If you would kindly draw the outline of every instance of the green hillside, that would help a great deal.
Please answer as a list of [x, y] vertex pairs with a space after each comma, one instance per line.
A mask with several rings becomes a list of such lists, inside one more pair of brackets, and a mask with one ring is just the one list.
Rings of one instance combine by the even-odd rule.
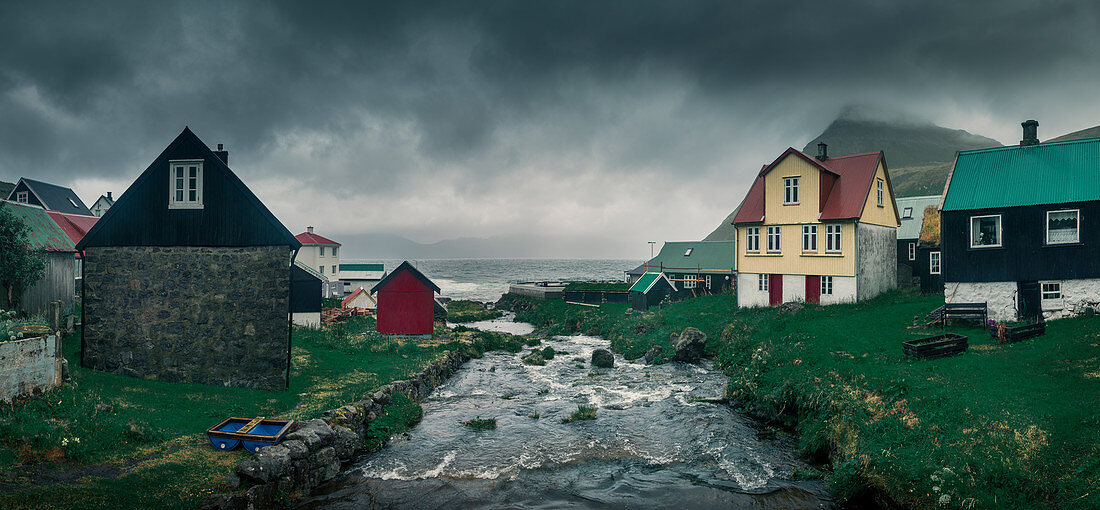
[[0, 200], [6, 199], [10, 192], [14, 189], [15, 185], [14, 183], [9, 183], [4, 181], [0, 181]]
[[1100, 126], [1093, 127], [1067, 134], [1044, 141], [1047, 142], [1057, 142], [1100, 137]]

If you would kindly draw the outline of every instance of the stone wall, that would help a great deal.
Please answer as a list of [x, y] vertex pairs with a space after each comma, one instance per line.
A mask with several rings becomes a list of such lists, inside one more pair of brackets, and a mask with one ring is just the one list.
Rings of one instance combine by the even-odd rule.
[[36, 390], [50, 389], [60, 383], [61, 373], [61, 364], [57, 354], [59, 346], [57, 336], [51, 335], [12, 341], [0, 342], [0, 401], [9, 402], [16, 396], [28, 394]]
[[945, 282], [944, 296], [946, 303], [987, 303], [988, 318], [999, 321], [1010, 321], [1016, 319], [1016, 296], [1017, 286], [1016, 282]]
[[419, 400], [429, 395], [434, 388], [441, 384], [470, 358], [469, 353], [449, 351], [410, 379], [389, 384], [357, 401], [323, 413], [321, 418], [294, 423], [282, 442], [262, 449], [255, 455], [239, 463], [229, 480], [234, 489], [247, 488], [242, 495], [214, 495], [201, 507], [207, 509], [231, 509], [235, 510], [272, 508], [279, 494], [307, 494], [315, 487], [335, 477], [346, 463], [355, 459], [363, 450], [366, 429], [369, 424], [383, 414], [385, 407], [395, 394], [402, 394], [413, 400]]
[[860, 223], [857, 226], [857, 300], [868, 299], [890, 290], [897, 289], [897, 244], [896, 240], [897, 228]]
[[248, 247], [90, 247], [86, 249], [84, 275], [84, 338], [83, 365], [89, 368], [148, 379], [262, 389], [274, 391], [285, 389], [288, 362], [289, 252], [283, 245]]

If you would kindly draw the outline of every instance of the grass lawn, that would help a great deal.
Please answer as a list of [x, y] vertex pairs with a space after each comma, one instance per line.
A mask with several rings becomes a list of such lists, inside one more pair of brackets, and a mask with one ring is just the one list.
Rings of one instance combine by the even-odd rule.
[[809, 306], [790, 314], [772, 308], [738, 309], [732, 295], [707, 296], [676, 303], [652, 313], [626, 315], [626, 305], [605, 305], [595, 308], [509, 297], [501, 305], [515, 305], [518, 320], [530, 321], [550, 334], [581, 332], [609, 337], [613, 349], [632, 359], [658, 344], [671, 354], [670, 335], [693, 325], [708, 334], [707, 350], [730, 377], [727, 395], [742, 411], [796, 428], [800, 447], [807, 455], [832, 460], [830, 481], [841, 499], [878, 503], [889, 501], [915, 508], [1100, 508], [1100, 318], [1076, 318], [1049, 322], [1046, 335], [1014, 344], [998, 345], [983, 328], [960, 326], [946, 329], [969, 337], [970, 350], [961, 356], [932, 360], [908, 360], [903, 357], [900, 342], [941, 333], [940, 328], [913, 327], [914, 316], [922, 317], [942, 302], [942, 296], [925, 296], [899, 290], [856, 305]]
[[[387, 383], [410, 376], [448, 349], [460, 348], [464, 343], [414, 339], [400, 340], [376, 335], [372, 318], [356, 318], [328, 330], [294, 329], [290, 389], [276, 392], [144, 380], [85, 369], [79, 366], [79, 331], [65, 338], [64, 349], [74, 381], [41, 395], [0, 408], [0, 508], [194, 508], [209, 494], [231, 491], [224, 477], [250, 454], [241, 449], [230, 452], [216, 451], [207, 441], [204, 430], [230, 415], [275, 417], [302, 420], [318, 417], [322, 411], [353, 401]], [[406, 403], [393, 418], [380, 420], [373, 428], [387, 435], [413, 423], [420, 413], [416, 403]]]
[[495, 319], [502, 315], [501, 311], [488, 309], [482, 304], [474, 301], [466, 300], [453, 300], [447, 304], [447, 321], [454, 323], [463, 323]]

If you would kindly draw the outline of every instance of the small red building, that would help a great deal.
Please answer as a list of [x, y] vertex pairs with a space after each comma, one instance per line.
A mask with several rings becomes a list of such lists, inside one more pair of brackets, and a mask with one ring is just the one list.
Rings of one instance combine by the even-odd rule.
[[377, 332], [384, 334], [411, 335], [427, 335], [433, 333], [435, 303], [434, 294], [440, 292], [440, 288], [414, 267], [405, 261], [370, 290], [377, 296]]

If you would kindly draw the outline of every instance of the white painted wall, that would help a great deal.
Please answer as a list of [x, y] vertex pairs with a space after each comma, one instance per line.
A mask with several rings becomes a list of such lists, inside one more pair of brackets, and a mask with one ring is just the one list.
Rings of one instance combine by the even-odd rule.
[[805, 302], [805, 275], [782, 275], [783, 284], [782, 295], [782, 302]]
[[321, 319], [320, 312], [300, 312], [292, 314], [292, 318], [293, 324], [300, 326], [315, 327], [319, 327]]
[[760, 291], [758, 280], [759, 274], [753, 273], [737, 273], [737, 301], [739, 307], [750, 307], [769, 306], [769, 295], [768, 291]]
[[945, 282], [945, 290], [944, 294], [946, 303], [975, 303], [986, 302], [990, 319], [1001, 321], [1015, 320], [1017, 315], [1016, 308], [1016, 298], [1017, 282]]
[[829, 295], [822, 294], [820, 297], [820, 304], [825, 305], [856, 302], [857, 296], [857, 277], [833, 276], [833, 294]]

